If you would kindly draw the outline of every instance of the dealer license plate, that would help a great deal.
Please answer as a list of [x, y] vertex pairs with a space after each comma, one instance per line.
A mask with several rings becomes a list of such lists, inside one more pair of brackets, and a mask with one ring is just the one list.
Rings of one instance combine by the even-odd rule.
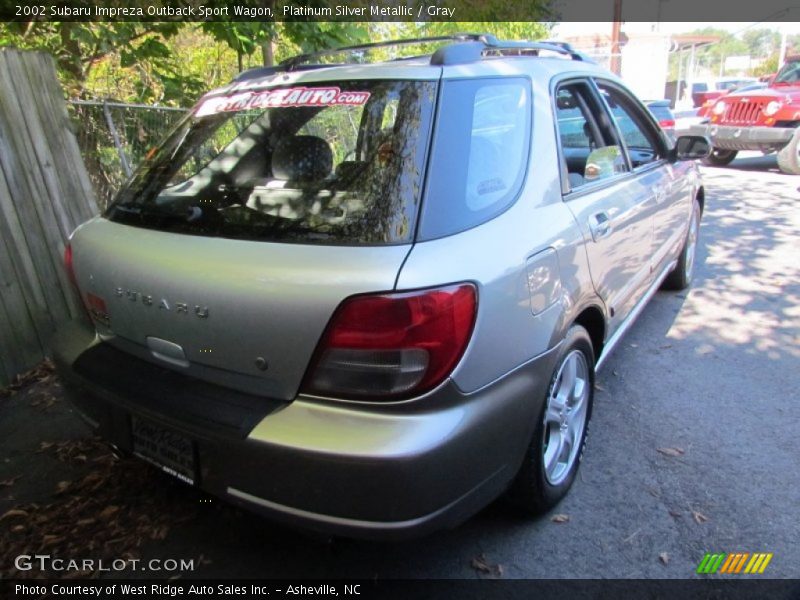
[[157, 466], [166, 472], [191, 485], [196, 482], [196, 465], [194, 444], [189, 438], [177, 432], [167, 429], [148, 421], [132, 417], [132, 438], [133, 454]]

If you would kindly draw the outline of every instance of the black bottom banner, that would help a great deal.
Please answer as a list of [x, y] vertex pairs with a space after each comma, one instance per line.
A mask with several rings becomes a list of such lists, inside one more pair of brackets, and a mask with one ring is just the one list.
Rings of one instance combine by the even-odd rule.
[[736, 581], [715, 579], [675, 580], [379, 580], [332, 580], [327, 581], [251, 580], [173, 580], [167, 581], [117, 580], [60, 581], [48, 580], [0, 580], [0, 598], [91, 598], [114, 599], [131, 598], [154, 599], [189, 598], [251, 599], [280, 598], [302, 599], [317, 598], [351, 598], [359, 600], [387, 599], [538, 599], [580, 600], [585, 599], [700, 599], [707, 600], [740, 599], [800, 600], [800, 580], [758, 580]]

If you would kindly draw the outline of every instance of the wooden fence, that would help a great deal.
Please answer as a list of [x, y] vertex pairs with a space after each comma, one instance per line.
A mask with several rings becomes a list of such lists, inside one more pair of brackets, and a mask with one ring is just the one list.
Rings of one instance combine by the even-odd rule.
[[80, 310], [63, 267], [63, 255], [66, 239], [76, 226], [98, 212], [91, 185], [78, 148], [52, 58], [44, 53], [1, 49], [0, 54], [0, 388], [17, 374], [33, 366], [45, 356], [49, 340], [56, 326]]

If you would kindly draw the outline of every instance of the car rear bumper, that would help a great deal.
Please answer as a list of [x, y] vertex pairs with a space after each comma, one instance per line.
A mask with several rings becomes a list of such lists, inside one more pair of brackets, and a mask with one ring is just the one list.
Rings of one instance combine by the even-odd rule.
[[[388, 539], [417, 536], [460, 523], [497, 497], [509, 484], [517, 470], [539, 414], [556, 357], [555, 348], [472, 394], [463, 394], [449, 381], [422, 399], [387, 407], [327, 402], [302, 396], [287, 404], [234, 392], [232, 398], [220, 393], [229, 391], [194, 379], [181, 385], [160, 367], [116, 350], [98, 340], [93, 332], [71, 323], [54, 340], [54, 359], [71, 400], [100, 435], [126, 452], [132, 449], [131, 418], [143, 419], [191, 438], [199, 467], [196, 484], [206, 491], [283, 522], [328, 533], [367, 538]], [[135, 370], [139, 386], [122, 381], [123, 373], [113, 374], [121, 358], [126, 371]], [[93, 371], [86, 363], [99, 363]]]
[[689, 129], [689, 133], [695, 135], [706, 135], [710, 140], [713, 147], [728, 150], [772, 150], [777, 149], [787, 144], [795, 133], [795, 129], [789, 128], [745, 126], [728, 126], [712, 124], [696, 124]]

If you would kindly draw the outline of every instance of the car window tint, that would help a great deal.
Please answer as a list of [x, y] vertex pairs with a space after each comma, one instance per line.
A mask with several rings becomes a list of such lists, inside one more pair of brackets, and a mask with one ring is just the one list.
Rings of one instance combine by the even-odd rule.
[[105, 215], [113, 221], [182, 234], [282, 242], [359, 245], [408, 243], [414, 235], [420, 203], [431, 121], [435, 107], [436, 86], [434, 82], [395, 80], [352, 80], [295, 88], [275, 87], [243, 95], [219, 95], [208, 98], [180, 124], [121, 191]]
[[627, 148], [633, 168], [650, 163], [660, 158], [661, 153], [659, 143], [660, 135], [648, 121], [645, 110], [636, 104], [635, 99], [616, 88], [599, 82], [598, 86], [604, 99], [610, 110]]
[[627, 170], [622, 150], [610, 131], [609, 125], [586, 83], [578, 82], [563, 85], [557, 89], [555, 101], [556, 118], [561, 147], [562, 171], [566, 171], [570, 191], [596, 181], [612, 177]]
[[444, 81], [442, 88], [439, 113], [420, 230], [420, 238], [427, 239], [448, 235], [470, 228], [495, 216], [513, 202], [521, 188], [527, 162], [531, 128], [530, 81], [519, 78]]

